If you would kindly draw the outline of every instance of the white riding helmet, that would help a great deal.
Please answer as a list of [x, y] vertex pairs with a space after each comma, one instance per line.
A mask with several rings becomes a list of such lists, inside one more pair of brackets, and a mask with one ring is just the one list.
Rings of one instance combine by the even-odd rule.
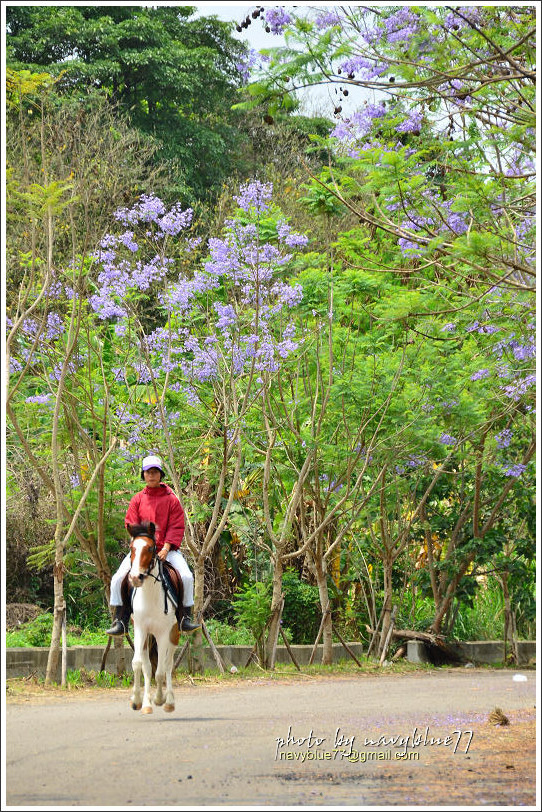
[[141, 475], [141, 479], [145, 480], [144, 479], [144, 472], [154, 467], [158, 468], [161, 472], [163, 476], [165, 476], [165, 472], [161, 458], [155, 455], [151, 455], [144, 458], [142, 462]]

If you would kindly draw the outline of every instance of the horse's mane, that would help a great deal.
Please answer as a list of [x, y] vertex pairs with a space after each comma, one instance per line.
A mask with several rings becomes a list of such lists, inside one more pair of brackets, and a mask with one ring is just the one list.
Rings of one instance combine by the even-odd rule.
[[152, 522], [146, 521], [139, 524], [128, 525], [127, 528], [131, 538], [135, 538], [139, 536], [146, 536], [154, 540], [155, 538], [155, 524]]

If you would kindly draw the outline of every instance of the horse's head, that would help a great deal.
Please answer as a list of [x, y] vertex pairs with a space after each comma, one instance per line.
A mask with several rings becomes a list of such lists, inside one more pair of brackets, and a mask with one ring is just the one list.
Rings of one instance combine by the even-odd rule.
[[145, 578], [153, 567], [156, 550], [155, 536], [155, 525], [151, 522], [145, 522], [138, 525], [129, 525], [127, 529], [131, 537], [130, 553], [131, 557], [131, 568], [129, 576], [130, 585], [136, 588], [141, 586]]

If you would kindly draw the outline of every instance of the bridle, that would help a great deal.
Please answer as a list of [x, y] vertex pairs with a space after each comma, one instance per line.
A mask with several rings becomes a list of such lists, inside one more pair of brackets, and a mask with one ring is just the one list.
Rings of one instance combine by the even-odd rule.
[[[157, 580], [161, 580], [152, 574], [152, 569], [154, 568], [156, 561], [157, 548], [156, 547], [156, 542], [154, 538], [148, 535], [140, 534], [132, 538], [130, 548], [133, 553], [133, 545], [136, 540], [141, 539], [147, 539], [152, 542], [151, 554], [151, 558], [149, 564], [147, 568], [144, 572], [139, 574], [139, 578], [143, 580], [150, 575]], [[149, 549], [149, 545], [147, 545], [147, 549]]]
[[[168, 594], [175, 608], [177, 608], [177, 602], [174, 594], [168, 591], [167, 581], [164, 576], [164, 567], [163, 563], [157, 556], [156, 540], [151, 536], [140, 532], [137, 536], [132, 537], [130, 548], [133, 553], [133, 543], [139, 539], [146, 539], [153, 543], [151, 548], [149, 544], [145, 549], [151, 549], [151, 558], [148, 567], [143, 573], [139, 573], [138, 578], [143, 582], [148, 575], [156, 581], [162, 584], [164, 592], [164, 613], [168, 614]], [[157, 563], [158, 565], [158, 575], [155, 575], [152, 571]], [[139, 588], [134, 585], [134, 589]], [[131, 563], [134, 563], [132, 558]]]

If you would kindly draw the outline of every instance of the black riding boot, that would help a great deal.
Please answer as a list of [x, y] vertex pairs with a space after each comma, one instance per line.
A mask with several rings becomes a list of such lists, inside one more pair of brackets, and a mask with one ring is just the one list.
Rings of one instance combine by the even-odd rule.
[[122, 605], [115, 607], [115, 618], [112, 627], [105, 631], [106, 633], [112, 636], [122, 636], [128, 632], [131, 613], [131, 608]]
[[183, 632], [190, 633], [195, 631], [201, 628], [201, 624], [196, 622], [195, 624], [192, 620], [192, 607], [187, 607], [183, 606], [182, 611], [183, 617], [180, 626], [180, 630]]

